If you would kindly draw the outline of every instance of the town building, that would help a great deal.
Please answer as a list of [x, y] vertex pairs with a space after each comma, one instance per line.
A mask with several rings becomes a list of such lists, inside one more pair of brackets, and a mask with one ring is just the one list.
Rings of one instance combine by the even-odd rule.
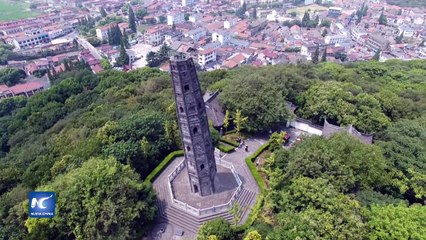
[[379, 49], [383, 51], [383, 50], [387, 50], [390, 44], [389, 40], [388, 40], [382, 36], [377, 34], [373, 34], [369, 35], [366, 45], [369, 49], [370, 48], [375, 51], [379, 50]]
[[182, 23], [186, 22], [185, 21], [184, 13], [175, 11], [177, 12], [172, 12], [167, 15], [167, 24], [170, 26]]
[[165, 36], [167, 29], [165, 26], [154, 26], [156, 27], [152, 27], [147, 30], [144, 35], [144, 42], [148, 44], [153, 46], [157, 46], [163, 44], [164, 40], [165, 40]]
[[216, 50], [212, 48], [208, 49], [199, 51], [198, 56], [198, 63], [201, 67], [205, 67], [207, 64], [216, 62]]

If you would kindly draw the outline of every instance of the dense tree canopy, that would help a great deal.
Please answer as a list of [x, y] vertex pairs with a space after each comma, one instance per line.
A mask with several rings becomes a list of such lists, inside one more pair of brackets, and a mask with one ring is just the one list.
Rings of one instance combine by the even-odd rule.
[[197, 240], [207, 240], [211, 239], [209, 237], [213, 235], [214, 236], [219, 240], [230, 240], [234, 239], [234, 234], [232, 229], [230, 225], [227, 221], [222, 218], [219, 218], [214, 220], [204, 223], [199, 230]]
[[[316, 238], [379, 239], [393, 231], [401, 238], [418, 238], [413, 229], [422, 227], [420, 218], [407, 218], [411, 226], [400, 225], [392, 231], [391, 224], [398, 224], [395, 212], [423, 215], [424, 207], [413, 203], [425, 204], [425, 159], [426, 61], [410, 61], [364, 62], [341, 65], [333, 63], [279, 65], [256, 68], [247, 67], [199, 73], [202, 90], [218, 91], [223, 107], [230, 113], [229, 128], [233, 127], [235, 112], [241, 110], [241, 117], [247, 117], [243, 131], [257, 132], [284, 125], [287, 119], [295, 117], [287, 107], [287, 100], [298, 105], [294, 115], [311, 119], [320, 124], [324, 118], [333, 123], [344, 125], [353, 124], [358, 130], [375, 133], [374, 145], [366, 145], [346, 134], [338, 134], [329, 139], [300, 136], [304, 140], [287, 150], [281, 149], [282, 142], [277, 141], [264, 154], [266, 159], [259, 168], [268, 188], [264, 206], [250, 231], [255, 231], [270, 239]], [[111, 238], [133, 238], [145, 230], [139, 227], [149, 224], [152, 214], [152, 192], [150, 187], [140, 182], [168, 153], [181, 147], [173, 97], [169, 75], [157, 69], [145, 68], [126, 73], [108, 70], [94, 76], [88, 69], [72, 69], [55, 77], [51, 88], [28, 99], [18, 97], [0, 101], [0, 238], [11, 239], [35, 238], [44, 240], [54, 235], [61, 239], [76, 238], [94, 238], [110, 234]], [[27, 192], [33, 189], [53, 189], [73, 203], [83, 206], [79, 210], [90, 219], [58, 219], [50, 224], [34, 220], [27, 221], [26, 204]], [[100, 216], [99, 228], [93, 228], [94, 210], [103, 212], [103, 202], [97, 194], [111, 195], [108, 205], [116, 201], [130, 211], [122, 217], [105, 215]], [[222, 222], [215, 228], [202, 228], [205, 237], [229, 239], [235, 233]], [[80, 185], [94, 202], [79, 202], [73, 196], [82, 196], [74, 189], [65, 186]], [[167, 58], [168, 50], [164, 49], [153, 55]], [[89, 191], [97, 184], [102, 187], [103, 192]], [[129, 184], [124, 186], [111, 183], [112, 179]], [[61, 211], [74, 211], [61, 203]], [[100, 173], [94, 170], [94, 165], [101, 166]], [[274, 134], [274, 140], [282, 139], [279, 134]], [[126, 192], [125, 196], [112, 194]], [[126, 206], [126, 200], [134, 204]]]
[[2, 68], [4, 69], [0, 69], [0, 84], [4, 84], [8, 86], [12, 86], [18, 84], [22, 79], [26, 77], [26, 73], [23, 70], [11, 68]]
[[47, 235], [49, 239], [118, 239], [126, 239], [133, 235], [133, 225], [143, 228], [146, 223], [153, 220], [155, 213], [155, 198], [151, 187], [141, 182], [138, 175], [130, 167], [119, 163], [113, 158], [106, 159], [92, 158], [83, 164], [81, 168], [75, 169], [55, 179], [52, 183], [40, 187], [36, 190], [44, 190], [53, 191], [57, 193], [56, 217], [52, 220], [30, 218], [24, 223], [33, 239]]

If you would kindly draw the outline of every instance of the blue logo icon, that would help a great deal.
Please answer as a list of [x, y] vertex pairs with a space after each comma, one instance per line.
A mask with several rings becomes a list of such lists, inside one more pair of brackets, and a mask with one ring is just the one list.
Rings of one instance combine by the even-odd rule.
[[34, 218], [53, 218], [55, 215], [55, 209], [56, 197], [55, 192], [30, 192], [29, 195], [29, 217]]

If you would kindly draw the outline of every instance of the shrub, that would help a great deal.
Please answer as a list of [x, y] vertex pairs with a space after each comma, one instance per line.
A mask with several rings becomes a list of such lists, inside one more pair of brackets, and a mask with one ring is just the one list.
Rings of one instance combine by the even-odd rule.
[[222, 138], [218, 141], [225, 143], [226, 143], [232, 146], [237, 147], [239, 146], [239, 143], [233, 140], [229, 140], [224, 138]]
[[235, 148], [233, 146], [223, 145], [225, 144], [220, 144], [216, 147], [221, 151], [226, 153], [230, 153], [230, 152], [234, 151]]
[[149, 182], [153, 182], [158, 176], [171, 162], [171, 161], [177, 157], [184, 156], [184, 154], [183, 150], [178, 150], [173, 152], [172, 152], [164, 158], [156, 168], [146, 177], [145, 181]]

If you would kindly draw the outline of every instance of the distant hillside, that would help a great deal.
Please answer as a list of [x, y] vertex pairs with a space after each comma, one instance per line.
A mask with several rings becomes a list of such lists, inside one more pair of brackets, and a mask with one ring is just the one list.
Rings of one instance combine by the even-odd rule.
[[399, 6], [404, 7], [426, 7], [426, 0], [387, 0], [387, 3], [390, 4]]

